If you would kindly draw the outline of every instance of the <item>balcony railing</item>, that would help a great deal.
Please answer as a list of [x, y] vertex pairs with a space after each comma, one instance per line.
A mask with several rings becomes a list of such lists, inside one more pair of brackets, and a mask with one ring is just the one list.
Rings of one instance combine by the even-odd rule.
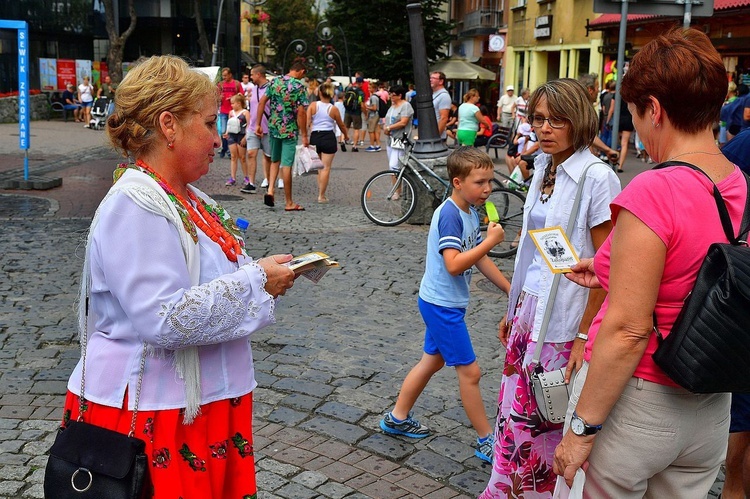
[[495, 29], [503, 24], [503, 14], [502, 10], [498, 11], [492, 10], [479, 10], [466, 13], [463, 19], [463, 24], [461, 28], [464, 31], [486, 28]]

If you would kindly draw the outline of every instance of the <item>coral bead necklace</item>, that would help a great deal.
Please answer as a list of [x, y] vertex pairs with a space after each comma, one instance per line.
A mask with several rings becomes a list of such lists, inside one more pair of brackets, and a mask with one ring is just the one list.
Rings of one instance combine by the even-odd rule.
[[156, 180], [166, 193], [174, 197], [185, 209], [188, 213], [193, 223], [213, 241], [217, 243], [230, 261], [236, 262], [238, 259], [238, 255], [242, 253], [242, 248], [239, 241], [226, 229], [218, 218], [207, 210], [204, 201], [188, 189], [188, 197], [195, 205], [198, 209], [193, 208], [193, 204], [180, 195], [167, 183], [165, 179], [149, 166], [141, 160], [137, 160], [136, 165], [142, 168]]

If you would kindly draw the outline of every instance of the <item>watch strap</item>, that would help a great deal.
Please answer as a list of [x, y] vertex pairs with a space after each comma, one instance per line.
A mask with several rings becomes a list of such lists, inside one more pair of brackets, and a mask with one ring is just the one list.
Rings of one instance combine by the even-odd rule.
[[586, 333], [578, 332], [577, 334], [576, 332], [575, 338], [580, 339], [586, 341], [588, 340], [588, 334]]
[[602, 429], [602, 424], [596, 425], [589, 425], [582, 417], [578, 416], [575, 410], [574, 411], [572, 417], [582, 422], [584, 428], [583, 435], [594, 435]]

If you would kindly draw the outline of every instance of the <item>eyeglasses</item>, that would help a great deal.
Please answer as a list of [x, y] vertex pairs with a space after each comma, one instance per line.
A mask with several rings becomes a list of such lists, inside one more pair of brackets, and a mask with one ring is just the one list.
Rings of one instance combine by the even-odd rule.
[[560, 129], [564, 127], [567, 123], [567, 119], [561, 117], [557, 117], [553, 116], [548, 118], [546, 118], [540, 115], [530, 115], [528, 118], [530, 123], [532, 127], [537, 128], [542, 128], [546, 120], [550, 127], [554, 129]]

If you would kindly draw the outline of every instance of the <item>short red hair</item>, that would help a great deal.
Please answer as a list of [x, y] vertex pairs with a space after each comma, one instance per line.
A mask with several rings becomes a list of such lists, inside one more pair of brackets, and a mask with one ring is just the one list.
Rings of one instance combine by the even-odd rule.
[[725, 98], [727, 85], [726, 71], [720, 55], [703, 32], [695, 29], [674, 28], [645, 45], [634, 57], [622, 82], [621, 95], [624, 100], [635, 105], [638, 115], [642, 116], [649, 105], [651, 96], [657, 99], [676, 129], [689, 133], [698, 133], [718, 121], [720, 110]]

